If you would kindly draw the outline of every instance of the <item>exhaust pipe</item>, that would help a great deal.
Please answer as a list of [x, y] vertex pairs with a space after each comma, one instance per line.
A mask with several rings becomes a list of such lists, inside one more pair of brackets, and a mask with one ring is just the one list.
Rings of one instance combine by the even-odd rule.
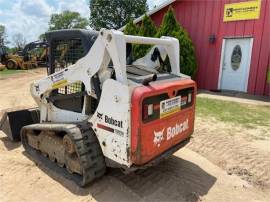
[[4, 111], [3, 115], [0, 121], [0, 130], [1, 130], [8, 136], [10, 140], [15, 141], [20, 141], [20, 132], [21, 128], [27, 125], [33, 124], [35, 123], [39, 123], [40, 117], [39, 113], [39, 109], [35, 108], [34, 109], [30, 109], [12, 110], [8, 110]]
[[158, 80], [157, 79], [157, 74], [152, 74], [143, 79], [142, 84], [148, 86], [150, 82]]

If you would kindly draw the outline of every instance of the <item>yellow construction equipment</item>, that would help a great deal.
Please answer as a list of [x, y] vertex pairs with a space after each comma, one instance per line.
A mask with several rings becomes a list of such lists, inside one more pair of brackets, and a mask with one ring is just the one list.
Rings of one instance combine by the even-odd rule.
[[[47, 55], [47, 51], [48, 47], [46, 42], [42, 41], [36, 41], [30, 43], [26, 45], [22, 51], [19, 51], [15, 54], [8, 54], [5, 48], [4, 47], [0, 47], [0, 58], [1, 58], [0, 62], [4, 65], [5, 65], [7, 69], [29, 69], [38, 67], [39, 63], [39, 60], [44, 61], [44, 57], [46, 61]], [[37, 57], [37, 55], [32, 53], [34, 49], [43, 49], [43, 51], [41, 55], [41, 57]]]

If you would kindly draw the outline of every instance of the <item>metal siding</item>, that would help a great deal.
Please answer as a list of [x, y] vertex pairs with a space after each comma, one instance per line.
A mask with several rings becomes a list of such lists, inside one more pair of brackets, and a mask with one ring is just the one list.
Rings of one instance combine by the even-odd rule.
[[216, 89], [218, 86], [219, 70], [221, 54], [222, 44], [223, 38], [219, 36], [219, 32], [223, 30], [222, 21], [223, 15], [220, 13], [224, 13], [222, 12], [223, 6], [222, 8], [223, 2], [221, 1], [215, 1], [214, 13], [213, 18], [213, 24], [212, 22], [213, 31], [212, 33], [216, 35], [216, 43], [213, 44], [214, 47], [211, 49], [213, 53], [212, 58], [209, 59], [212, 61], [209, 65], [212, 71], [210, 74], [213, 76], [213, 79], [211, 79], [211, 89]]
[[[270, 96], [270, 83], [269, 85], [266, 81], [265, 91], [264, 94]], [[269, 53], [268, 66], [268, 71], [270, 71], [270, 51]]]
[[203, 62], [204, 58], [203, 57], [203, 52], [207, 50], [203, 50], [204, 42], [203, 33], [203, 29], [205, 26], [205, 18], [204, 20], [205, 14], [205, 6], [204, 2], [198, 2], [199, 6], [198, 21], [197, 25], [198, 27], [197, 35], [196, 37], [196, 41], [194, 45], [195, 46], [198, 69], [197, 82], [199, 86], [203, 86], [204, 89], [204, 87], [203, 82], [205, 78], [205, 73], [204, 75], [205, 70], [205, 66], [206, 67]]
[[[248, 92], [252, 94], [263, 95], [262, 91], [264, 91], [262, 89], [258, 89], [257, 86], [262, 82], [266, 83], [266, 80], [262, 81], [258, 80], [258, 74], [261, 74], [259, 65], [260, 60], [266, 60], [267, 62], [267, 58], [262, 58], [262, 51], [266, 51], [261, 49], [262, 45], [267, 42], [266, 41], [262, 41], [262, 38], [263, 34], [266, 9], [266, 1], [262, 1], [260, 19], [254, 21], [254, 27], [253, 34], [254, 40], [252, 56], [251, 61], [250, 75], [249, 77]], [[266, 26], [265, 29], [267, 29]]]
[[[205, 26], [204, 31], [204, 41], [205, 39], [204, 45], [205, 43], [203, 54], [205, 67], [206, 75], [206, 79], [202, 80], [204, 81], [203, 85], [206, 86], [212, 86], [212, 78], [213, 68], [208, 64], [211, 62], [212, 58], [207, 55], [213, 55], [215, 51], [213, 50], [212, 45], [214, 45], [209, 42], [209, 38], [212, 32], [213, 27], [211, 26]], [[206, 12], [205, 21], [207, 22], [211, 22], [213, 19], [214, 9], [215, 3], [210, 2], [212, 1], [207, 1], [206, 6], [206, 10], [208, 10], [207, 14]]]
[[268, 60], [270, 53], [270, 3], [265, 1], [265, 15], [263, 27], [261, 28], [263, 31], [261, 40], [260, 51], [260, 55], [257, 73], [256, 87], [255, 92], [257, 94], [264, 94], [264, 90], [266, 85], [267, 85], [267, 78]]
[[[219, 71], [222, 46], [222, 40], [226, 37], [245, 37], [250, 36], [254, 38], [248, 86], [248, 93], [260, 95], [269, 95], [269, 86], [266, 82], [267, 65], [270, 56], [270, 1], [262, 0], [260, 19], [258, 20], [251, 20], [231, 22], [223, 22], [224, 4], [229, 3], [242, 2], [248, 0], [222, 0], [218, 1], [200, 0], [180, 0], [171, 4], [176, 13], [176, 16], [181, 25], [188, 31], [194, 44], [198, 67], [196, 78], [199, 88], [210, 89], [217, 89], [218, 85]], [[164, 14], [169, 7], [169, 5], [151, 16], [157, 25], [159, 25]], [[216, 44], [209, 44], [209, 38], [210, 34], [216, 34]]]

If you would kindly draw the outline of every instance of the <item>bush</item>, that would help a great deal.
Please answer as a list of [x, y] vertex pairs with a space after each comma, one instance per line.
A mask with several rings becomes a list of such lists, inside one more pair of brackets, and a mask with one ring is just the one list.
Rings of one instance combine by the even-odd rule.
[[180, 61], [181, 73], [186, 74], [192, 77], [194, 77], [196, 73], [197, 69], [196, 61], [195, 56], [195, 52], [193, 44], [188, 34], [184, 29], [177, 21], [175, 17], [173, 9], [170, 7], [168, 11], [165, 15], [162, 22], [161, 26], [158, 32], [157, 37], [165, 36], [169, 36], [174, 37], [178, 39], [180, 44]]
[[139, 28], [135, 23], [134, 25], [133, 20], [131, 20], [125, 27], [124, 33], [127, 35], [138, 35], [139, 33]]
[[[152, 37], [156, 36], [157, 31], [157, 27], [155, 26], [153, 21], [152, 20], [149, 16], [145, 15], [141, 23], [141, 25], [139, 29], [138, 34], [139, 36]], [[134, 45], [133, 51], [133, 55], [135, 59], [138, 59], [145, 56], [151, 47], [151, 45]]]
[[[140, 27], [136, 26], [133, 22], [129, 22], [126, 27], [124, 33], [126, 34], [143, 36], [148, 37], [154, 37], [169, 36], [174, 37], [178, 39], [180, 44], [180, 56], [179, 54], [180, 61], [181, 73], [186, 74], [194, 78], [197, 68], [195, 56], [195, 52], [193, 44], [188, 34], [184, 29], [177, 21], [175, 17], [173, 9], [170, 6], [170, 8], [164, 17], [161, 25], [159, 29], [155, 26], [153, 22], [149, 16], [145, 15], [141, 23]], [[149, 50], [151, 46], [147, 45], [134, 45], [133, 48], [133, 53], [134, 59], [138, 59], [146, 55]], [[168, 56], [165, 61], [165, 67], [162, 67], [163, 70], [169, 70], [170, 68]]]

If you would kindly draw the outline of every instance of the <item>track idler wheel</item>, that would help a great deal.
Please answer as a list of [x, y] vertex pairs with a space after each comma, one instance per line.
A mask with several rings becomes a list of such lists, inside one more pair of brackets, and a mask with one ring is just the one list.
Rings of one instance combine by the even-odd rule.
[[65, 135], [63, 139], [63, 144], [66, 152], [71, 155], [72, 154], [75, 152], [75, 147], [71, 138], [67, 135]]

